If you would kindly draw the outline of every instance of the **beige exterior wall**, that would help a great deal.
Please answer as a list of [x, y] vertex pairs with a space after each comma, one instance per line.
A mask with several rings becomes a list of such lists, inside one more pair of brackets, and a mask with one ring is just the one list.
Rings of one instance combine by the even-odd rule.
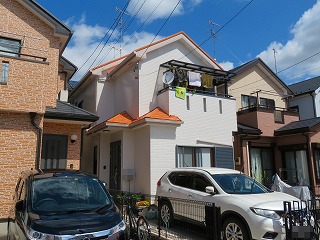
[[236, 98], [237, 102], [236, 107], [238, 111], [241, 107], [241, 95], [257, 96], [258, 95], [252, 93], [262, 89], [263, 91], [259, 93], [258, 97], [266, 98], [275, 100], [275, 106], [279, 108], [286, 108], [286, 101], [282, 99], [285, 95], [284, 91], [280, 85], [276, 84], [273, 76], [269, 73], [262, 69], [259, 64], [241, 73], [234, 78], [229, 84], [229, 94]]

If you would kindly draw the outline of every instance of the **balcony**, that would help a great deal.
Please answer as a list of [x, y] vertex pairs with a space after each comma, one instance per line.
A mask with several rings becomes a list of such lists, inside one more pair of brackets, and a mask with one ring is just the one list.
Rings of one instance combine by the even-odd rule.
[[258, 104], [253, 106], [248, 107], [239, 109], [237, 113], [237, 119], [238, 123], [248, 126], [260, 129], [264, 136], [274, 136], [274, 130], [275, 130], [291, 122], [299, 120], [299, 113], [296, 111], [283, 108], [265, 106], [265, 105]]

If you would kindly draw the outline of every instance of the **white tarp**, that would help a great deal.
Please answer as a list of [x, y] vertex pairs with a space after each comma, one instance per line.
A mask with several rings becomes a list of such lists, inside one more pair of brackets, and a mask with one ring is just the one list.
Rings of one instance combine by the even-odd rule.
[[289, 194], [298, 198], [301, 200], [302, 200], [306, 201], [311, 199], [311, 197], [309, 189], [307, 186], [293, 186], [289, 185], [282, 181], [278, 175], [276, 174], [274, 177], [273, 186], [272, 184], [271, 190], [276, 191], [283, 192]]

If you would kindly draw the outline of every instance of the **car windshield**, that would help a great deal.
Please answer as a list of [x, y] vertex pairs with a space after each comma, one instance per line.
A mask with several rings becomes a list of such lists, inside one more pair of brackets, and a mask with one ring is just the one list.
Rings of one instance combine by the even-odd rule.
[[111, 206], [111, 198], [100, 181], [96, 178], [77, 176], [65, 176], [63, 177], [54, 177], [39, 179], [35, 179], [32, 184], [31, 191], [32, 197], [31, 206], [33, 211], [43, 213], [58, 213], [65, 212], [90, 211], [106, 207]]
[[213, 174], [212, 176], [213, 178], [217, 183], [226, 193], [233, 194], [252, 194], [265, 193], [270, 192], [269, 190], [258, 182], [251, 178], [243, 174]]

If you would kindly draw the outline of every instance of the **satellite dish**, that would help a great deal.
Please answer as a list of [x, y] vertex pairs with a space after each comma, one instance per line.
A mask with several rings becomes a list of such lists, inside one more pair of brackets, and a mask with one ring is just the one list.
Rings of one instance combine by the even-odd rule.
[[174, 79], [174, 75], [171, 71], [167, 71], [163, 74], [162, 81], [163, 79], [163, 83], [167, 84], [171, 84]]

